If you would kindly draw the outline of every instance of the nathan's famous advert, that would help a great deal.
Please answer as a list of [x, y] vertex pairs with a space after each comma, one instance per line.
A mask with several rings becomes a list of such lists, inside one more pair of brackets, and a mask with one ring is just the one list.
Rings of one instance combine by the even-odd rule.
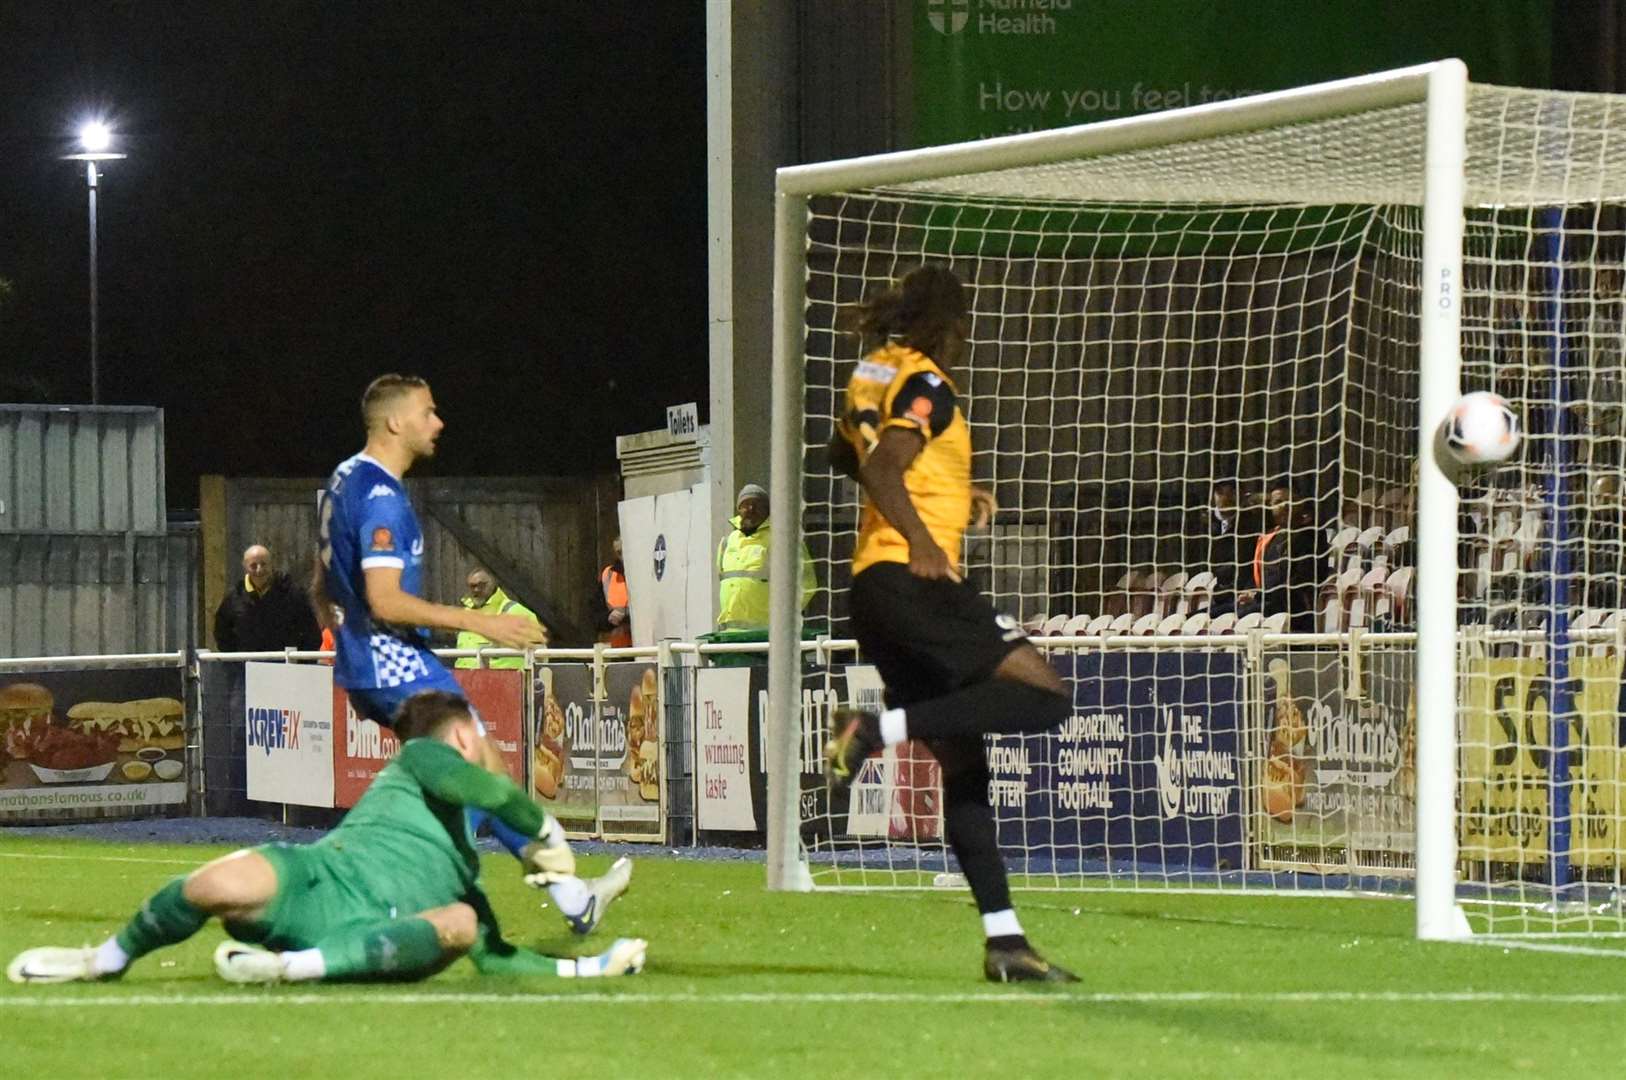
[[66, 705], [46, 686], [36, 682], [15, 682], [0, 686], [0, 789], [45, 788], [64, 785], [138, 785], [181, 780], [184, 770], [184, 711], [181, 701], [173, 697], [145, 697], [122, 701], [80, 700]]

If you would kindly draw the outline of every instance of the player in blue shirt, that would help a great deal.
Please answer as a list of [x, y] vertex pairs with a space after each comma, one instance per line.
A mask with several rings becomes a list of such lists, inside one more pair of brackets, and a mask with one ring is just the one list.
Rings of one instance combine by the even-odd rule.
[[[365, 448], [336, 467], [319, 501], [320, 572], [312, 596], [318, 613], [340, 607], [344, 620], [336, 629], [335, 681], [345, 689], [357, 713], [390, 728], [402, 703], [413, 694], [434, 689], [465, 697], [453, 675], [430, 650], [427, 628], [475, 632], [498, 644], [518, 648], [543, 644], [542, 630], [534, 620], [518, 615], [494, 614], [422, 600], [423, 537], [401, 478], [419, 459], [431, 457], [444, 426], [427, 383], [416, 376], [389, 374], [373, 379], [362, 396], [361, 408], [367, 435]], [[555, 902], [577, 933], [590, 932], [608, 903], [625, 890], [631, 862], [619, 859], [609, 873], [589, 884], [575, 878], [549, 886]], [[517, 856], [529, 840], [492, 817], [472, 815], [472, 827], [489, 821], [497, 838]], [[499, 752], [487, 739], [482, 763], [493, 772], [505, 772]]]

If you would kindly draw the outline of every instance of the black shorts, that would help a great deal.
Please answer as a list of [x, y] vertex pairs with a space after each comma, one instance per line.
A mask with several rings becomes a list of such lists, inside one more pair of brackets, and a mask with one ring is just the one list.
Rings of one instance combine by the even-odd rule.
[[1013, 617], [997, 613], [971, 583], [915, 577], [903, 563], [883, 562], [868, 567], [854, 578], [849, 596], [851, 624], [860, 649], [860, 659], [876, 666], [886, 687], [888, 706], [901, 707], [942, 695], [989, 678], [1007, 655], [1026, 641], [1026, 635]]

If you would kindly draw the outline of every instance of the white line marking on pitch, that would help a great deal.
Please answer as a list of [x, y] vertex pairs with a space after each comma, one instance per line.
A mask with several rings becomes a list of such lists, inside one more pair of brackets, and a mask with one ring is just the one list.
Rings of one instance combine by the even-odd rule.
[[704, 994], [698, 993], [443, 993], [419, 992], [362, 994], [353, 992], [279, 994], [246, 990], [240, 993], [51, 997], [48, 991], [38, 995], [0, 995], [0, 1008], [91, 1008], [163, 1006], [324, 1006], [369, 1004], [416, 1005], [455, 1004], [549, 1006], [572, 1004], [715, 1005], [786, 1004], [1016, 1004], [1025, 1005], [1108, 1004], [1507, 1004], [1626, 1005], [1626, 993], [1414, 992], [1156, 992], [1040, 993], [986, 992], [949, 994], [846, 992], [804, 993], [782, 992]]
[[1507, 949], [1521, 949], [1531, 951], [1618, 958], [1626, 958], [1626, 949], [1615, 948], [1613, 949], [1561, 943], [1502, 938], [1467, 938], [1455, 943]]
[[203, 864], [197, 859], [173, 859], [128, 857], [87, 854], [83, 856], [39, 853], [0, 852], [0, 857], [24, 859], [75, 861], [86, 861], [132, 863], [198, 866]]

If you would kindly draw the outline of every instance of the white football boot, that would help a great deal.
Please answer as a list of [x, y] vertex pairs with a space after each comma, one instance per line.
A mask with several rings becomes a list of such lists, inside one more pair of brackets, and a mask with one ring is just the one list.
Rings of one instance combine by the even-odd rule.
[[88, 947], [71, 948], [46, 946], [25, 950], [13, 959], [6, 970], [10, 982], [22, 984], [42, 984], [78, 981], [99, 981], [104, 978], [115, 978], [117, 974], [101, 975], [94, 968], [95, 949]]
[[277, 953], [255, 946], [228, 939], [220, 944], [214, 952], [214, 963], [218, 976], [226, 981], [241, 984], [266, 984], [286, 981], [287, 977], [282, 957]]
[[574, 977], [580, 978], [631, 975], [640, 973], [644, 967], [648, 942], [642, 939], [632, 938], [621, 938], [615, 940], [607, 951], [595, 956], [577, 958], [575, 962]]
[[591, 933], [598, 926], [610, 904], [624, 894], [629, 889], [633, 866], [629, 857], [621, 857], [601, 876], [584, 881], [591, 895], [586, 908], [575, 916], [565, 915], [567, 923], [575, 934], [584, 936]]

